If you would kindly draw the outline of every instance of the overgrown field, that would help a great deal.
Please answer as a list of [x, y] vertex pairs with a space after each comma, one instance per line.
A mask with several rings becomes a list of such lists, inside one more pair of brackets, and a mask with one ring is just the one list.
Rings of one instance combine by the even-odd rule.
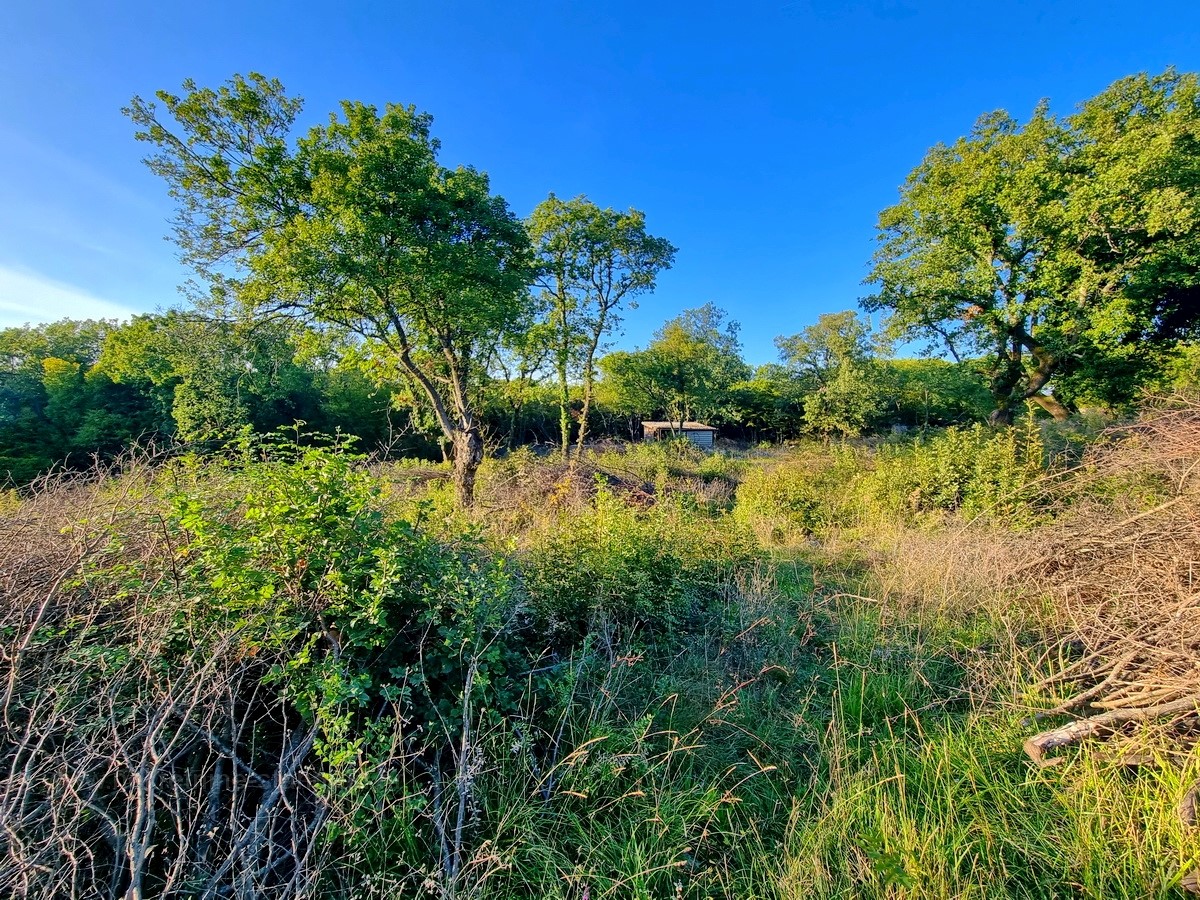
[[940, 431], [894, 443], [801, 446], [705, 455], [681, 445], [613, 447], [568, 463], [522, 450], [483, 466], [475, 510], [460, 511], [443, 468], [370, 463], [338, 448], [253, 439], [215, 456], [126, 461], [121, 470], [0, 497], [0, 761], [0, 894], [21, 897], [438, 897], [443, 898], [1180, 897], [1200, 869], [1194, 786], [1200, 778], [1195, 719], [1200, 676], [1200, 407], [1175, 402], [1117, 429], [1037, 425]]

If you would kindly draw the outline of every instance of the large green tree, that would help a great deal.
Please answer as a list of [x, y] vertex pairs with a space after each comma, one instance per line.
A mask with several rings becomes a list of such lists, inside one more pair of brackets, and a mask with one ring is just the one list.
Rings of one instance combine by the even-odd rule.
[[654, 290], [658, 274], [672, 266], [676, 249], [666, 240], [647, 233], [644, 213], [634, 209], [624, 212], [601, 208], [583, 196], [564, 201], [552, 194], [530, 215], [529, 226], [540, 263], [538, 285], [547, 308], [554, 368], [559, 391], [561, 448], [566, 456], [571, 440], [570, 378], [578, 376], [582, 385], [582, 408], [576, 445], [581, 448], [586, 436], [596, 374], [595, 359], [605, 340], [619, 328], [622, 307], [635, 307], [635, 296]]
[[776, 345], [786, 366], [806, 389], [803, 405], [806, 430], [823, 435], [857, 436], [874, 423], [883, 411], [885, 390], [881, 370], [875, 358], [870, 326], [859, 319], [853, 310], [819, 315], [818, 321], [794, 335], [776, 338]]
[[1123, 79], [1061, 121], [1042, 103], [1024, 126], [1002, 111], [982, 117], [968, 137], [932, 148], [902, 188], [900, 202], [879, 215], [880, 244], [869, 279], [877, 291], [863, 302], [867, 309], [885, 311], [894, 337], [940, 342], [956, 359], [978, 355], [984, 362], [994, 403], [993, 422], [1008, 423], [1024, 400], [1035, 400], [1059, 418], [1068, 414], [1059, 397], [1087, 393], [1111, 400], [1127, 397], [1173, 343], [1200, 323], [1200, 115], [1196, 77], [1170, 71], [1155, 77], [1141, 75]]
[[775, 344], [785, 365], [791, 373], [811, 386], [818, 387], [830, 379], [840, 366], [863, 366], [873, 358], [873, 350], [870, 326], [861, 320], [853, 310], [821, 314], [816, 322], [793, 335], [776, 337]]
[[630, 352], [621, 351], [610, 354], [601, 361], [607, 393], [615, 405], [645, 414], [661, 414], [680, 427], [690, 418], [716, 416], [732, 404], [732, 386], [749, 378], [749, 369], [741, 358], [737, 322], [727, 321], [724, 311], [709, 303], [701, 307], [685, 311], [662, 326], [646, 350]]
[[182, 96], [161, 91], [155, 96], [170, 118], [164, 123], [156, 103], [135, 98], [126, 112], [139, 128], [137, 136], [157, 149], [146, 162], [167, 181], [180, 206], [174, 234], [188, 261], [212, 283], [216, 296], [233, 297], [256, 315], [292, 315], [320, 328], [339, 329], [359, 336], [416, 385], [453, 450], [456, 491], [462, 504], [470, 504], [484, 447], [472, 384], [486, 351], [519, 319], [534, 269], [527, 231], [502, 198], [492, 195], [487, 175], [469, 167], [446, 168], [437, 161], [438, 143], [431, 135], [431, 117], [407, 106], [389, 105], [384, 109], [348, 101], [323, 124], [294, 140], [291, 133], [301, 102], [286, 95], [280, 83], [256, 74], [238, 76], [214, 91], [186, 81]]

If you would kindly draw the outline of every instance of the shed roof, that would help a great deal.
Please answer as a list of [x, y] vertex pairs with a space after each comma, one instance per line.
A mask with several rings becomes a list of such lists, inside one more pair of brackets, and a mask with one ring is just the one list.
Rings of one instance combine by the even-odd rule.
[[691, 431], [704, 430], [716, 432], [719, 429], [703, 423], [687, 421], [682, 424], [682, 429], [679, 422], [663, 421], [642, 421], [642, 427], [646, 430], [676, 430]]

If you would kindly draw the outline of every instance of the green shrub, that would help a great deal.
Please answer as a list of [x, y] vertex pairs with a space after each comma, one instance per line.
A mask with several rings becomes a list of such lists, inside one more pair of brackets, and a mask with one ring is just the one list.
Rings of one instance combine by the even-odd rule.
[[875, 468], [865, 480], [864, 496], [889, 512], [916, 514], [959, 511], [970, 517], [983, 516], [1018, 527], [1030, 525], [1038, 519], [1036, 481], [1045, 474], [1044, 451], [1039, 430], [1031, 421], [1025, 428], [992, 429], [978, 424], [965, 429], [951, 427], [907, 446], [881, 450]]
[[467, 542], [451, 548], [408, 522], [384, 517], [377, 481], [349, 454], [334, 449], [268, 446], [259, 459], [235, 461], [231, 484], [213, 492], [213, 473], [204, 469], [174, 497], [175, 525], [182, 533], [173, 591], [179, 594], [174, 652], [187, 653], [233, 632], [245, 652], [279, 659], [269, 678], [304, 718], [319, 723], [331, 759], [337, 755], [336, 740], [348, 741], [354, 716], [381, 703], [401, 701], [418, 728], [433, 730], [460, 704], [468, 675], [482, 702], [503, 708], [508, 687], [502, 677], [505, 644], [494, 639], [512, 618], [514, 598], [506, 572]]
[[791, 536], [805, 536], [822, 533], [832, 527], [847, 525], [852, 522], [854, 509], [853, 484], [860, 467], [860, 461], [852, 449], [834, 446], [822, 448], [819, 452], [805, 451], [775, 466], [757, 466], [745, 475], [737, 491], [734, 519], [753, 529], [765, 543], [783, 543]]
[[521, 563], [533, 612], [553, 635], [580, 637], [597, 618], [662, 634], [685, 624], [715, 598], [734, 573], [752, 560], [752, 543], [747, 533], [726, 518], [712, 519], [665, 499], [644, 510], [627, 504], [600, 481], [592, 506], [582, 511], [570, 510], [542, 523]]

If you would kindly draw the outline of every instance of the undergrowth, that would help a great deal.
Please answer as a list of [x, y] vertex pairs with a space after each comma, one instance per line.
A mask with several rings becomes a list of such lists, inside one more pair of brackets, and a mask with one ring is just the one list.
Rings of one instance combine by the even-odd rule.
[[[60, 484], [3, 505], [3, 739], [9, 764], [0, 778], [0, 885], [13, 896], [396, 897], [491, 898], [1168, 897], [1200, 862], [1200, 843], [1174, 810], [1200, 775], [1200, 756], [1177, 730], [1146, 728], [1067, 752], [1058, 766], [1032, 767], [1020, 749], [1063, 623], [1059, 606], [1011, 576], [1023, 549], [1083, 501], [1050, 490], [1081, 457], [1030, 423], [1016, 430], [952, 429], [882, 446], [807, 446], [763, 453], [705, 455], [683, 445], [613, 449], [571, 462], [520, 452], [484, 466], [477, 513], [457, 511], [437, 470], [369, 467], [342, 448], [249, 442], [218, 456], [130, 466], [123, 475]], [[1089, 481], [1087, 504], [1110, 503], [1113, 479]]]

